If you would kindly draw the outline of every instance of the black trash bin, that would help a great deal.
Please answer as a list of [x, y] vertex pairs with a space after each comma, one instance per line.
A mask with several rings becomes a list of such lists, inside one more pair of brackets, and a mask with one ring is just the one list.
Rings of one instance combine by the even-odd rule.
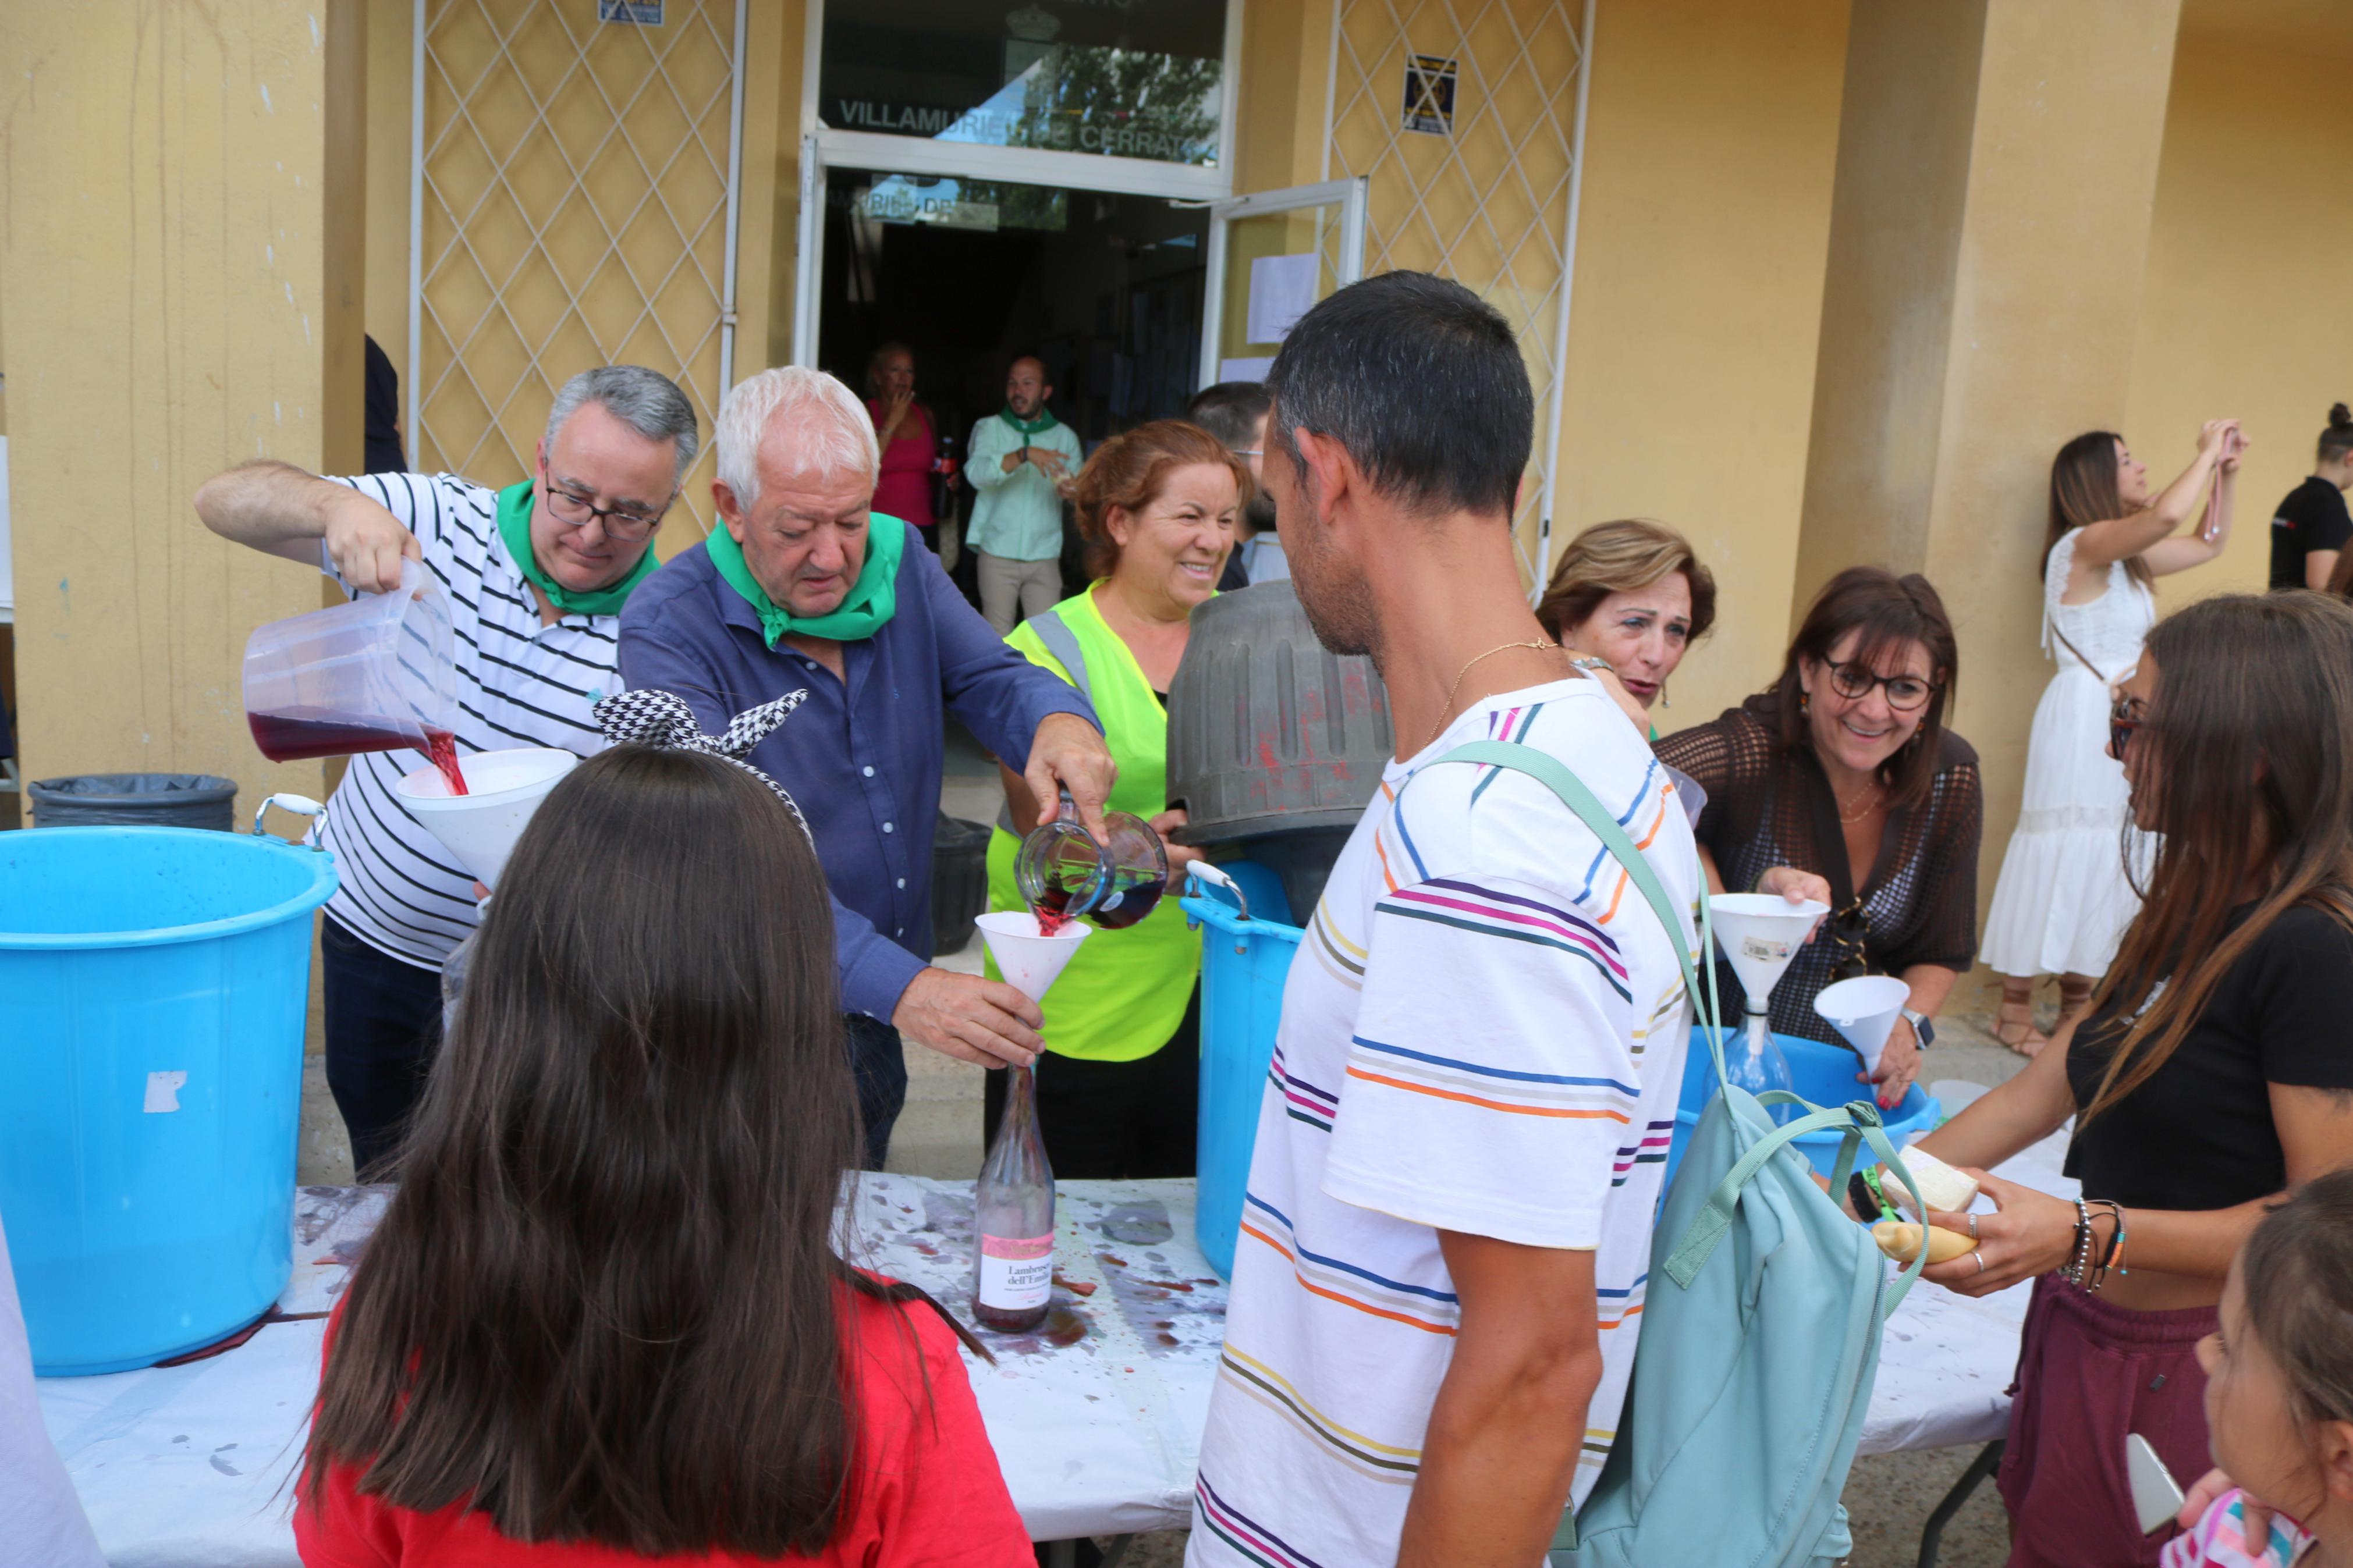
[[976, 916], [986, 910], [988, 897], [987, 858], [991, 827], [939, 814], [935, 828], [934, 852], [933, 911], [935, 956], [959, 952], [972, 941], [976, 930]]
[[183, 773], [105, 773], [53, 778], [34, 782], [26, 788], [36, 827], [82, 826], [152, 826], [232, 831], [237, 783], [222, 776]]

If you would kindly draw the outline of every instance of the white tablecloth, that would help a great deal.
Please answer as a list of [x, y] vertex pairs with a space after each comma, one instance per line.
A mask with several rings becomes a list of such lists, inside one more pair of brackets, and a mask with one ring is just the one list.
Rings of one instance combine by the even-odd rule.
[[[989, 1336], [998, 1364], [969, 1363], [973, 1385], [1014, 1500], [1034, 1539], [1184, 1528], [1222, 1331], [1226, 1294], [1193, 1243], [1190, 1182], [1068, 1183], [1060, 1191], [1057, 1306], [1043, 1331], [1024, 1336]], [[181, 1367], [39, 1383], [43, 1415], [114, 1568], [295, 1568], [289, 1513], [304, 1421], [315, 1390], [323, 1324], [317, 1318], [269, 1324], [239, 1349]], [[1975, 1302], [1923, 1284], [1892, 1317], [1860, 1451], [1870, 1454], [1984, 1441], [2002, 1434], [2025, 1290]], [[970, 1184], [871, 1173], [861, 1178], [849, 1209], [859, 1262], [923, 1287], [960, 1313], [969, 1293]], [[279, 1308], [289, 1314], [328, 1310], [385, 1200], [385, 1188], [312, 1188], [297, 1203], [297, 1268]], [[2003, 1167], [2001, 1173], [2052, 1191], [2071, 1189], [2057, 1173], [2062, 1143], [2053, 1140]]]

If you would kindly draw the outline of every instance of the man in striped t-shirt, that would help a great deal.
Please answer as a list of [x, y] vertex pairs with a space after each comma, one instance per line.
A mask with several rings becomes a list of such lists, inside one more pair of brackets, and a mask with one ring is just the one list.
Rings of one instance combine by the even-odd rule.
[[[404, 558], [422, 563], [448, 597], [456, 636], [456, 737], [460, 752], [553, 746], [589, 755], [602, 745], [592, 705], [621, 686], [617, 673], [618, 614], [630, 591], [655, 569], [651, 540], [699, 447], [697, 416], [675, 382], [642, 366], [607, 366], [576, 374], [556, 394], [531, 476], [501, 491], [448, 474], [390, 473], [325, 479], [280, 462], [248, 463], [207, 481], [195, 499], [202, 521], [223, 537], [321, 569], [353, 595], [396, 586]], [[331, 802], [320, 840], [335, 855], [341, 886], [325, 909], [322, 940], [327, 1076], [364, 1175], [382, 1165], [421, 1091], [440, 1033], [439, 965], [478, 921], [472, 877], [399, 803], [393, 787], [403, 775], [429, 764], [421, 752], [403, 751], [356, 755]]]
[[[1398, 753], [1335, 866], [1290, 972], [1248, 1184], [1220, 1371], [1199, 1458], [1190, 1564], [1535, 1568], [1567, 1505], [1588, 1492], [1615, 1436], [1641, 1322], [1651, 1226], [1684, 1056], [1687, 1003], [1669, 934], [1595, 836], [1548, 788], [1523, 773], [1436, 760], [1472, 740], [1514, 741], [1568, 764], [1638, 842], [1681, 910], [1704, 889], [1695, 847], [1673, 787], [1617, 703], [1606, 669], [1576, 668], [1534, 619], [1516, 573], [1510, 519], [1531, 444], [1534, 399], [1509, 323], [1458, 284], [1395, 272], [1341, 289], [1294, 325], [1267, 380], [1273, 402], [1264, 466], [1299, 598], [1327, 648], [1375, 657], [1387, 683]], [[1432, 425], [1427, 400], [1442, 387], [1450, 417]]]

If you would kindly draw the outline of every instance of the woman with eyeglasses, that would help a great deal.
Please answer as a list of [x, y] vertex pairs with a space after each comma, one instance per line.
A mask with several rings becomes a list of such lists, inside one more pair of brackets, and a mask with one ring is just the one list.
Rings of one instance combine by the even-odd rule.
[[2013, 1521], [2012, 1565], [2156, 1563], [2160, 1543], [2137, 1531], [2123, 1471], [2126, 1435], [2143, 1433], [2179, 1478], [2201, 1475], [2209, 1460], [2198, 1341], [2212, 1331], [2231, 1259], [2264, 1214], [2306, 1180], [2353, 1163], [2353, 1065], [2345, 1012], [2353, 990], [2353, 605], [2307, 590], [2207, 599], [2158, 623], [2110, 717], [2111, 740], [2127, 782], [2131, 831], [2149, 850], [2147, 894], [2083, 1020], [2054, 1031], [2051, 1047], [1920, 1145], [1951, 1165], [1983, 1172], [2076, 1120], [2064, 1170], [2081, 1183], [2081, 1202], [1980, 1175], [1996, 1213], [1930, 1215], [1942, 1227], [1975, 1237], [1974, 1251], [1926, 1270], [1928, 1279], [1974, 1297], [2033, 1281], [2000, 1485]]
[[[2228, 539], [2242, 437], [2234, 420], [2208, 421], [2193, 463], [2158, 496], [2150, 497], [2145, 466], [2134, 460], [2121, 437], [2100, 430], [2078, 437], [2061, 448], [2052, 467], [2043, 574], [2043, 648], [2059, 666], [2037, 705], [2030, 740], [2021, 813], [2002, 864], [1985, 928], [1984, 956], [2005, 979], [1995, 1033], [2011, 1049], [2031, 1058], [2048, 1043], [2033, 1018], [2032, 985], [2041, 973], [2060, 975], [2060, 1023], [2079, 1015], [2139, 903], [2119, 847], [2127, 815], [2124, 774], [2103, 750], [2109, 688], [2132, 668], [2156, 616], [2153, 580], [2213, 560]], [[2204, 515], [2194, 533], [2177, 533], [2196, 511], [2204, 493]]]
[[[1895, 1105], [1918, 1070], [1918, 1048], [1934, 1037], [1929, 1022], [1975, 954], [1976, 868], [1982, 822], [1981, 785], [1974, 751], [1944, 726], [1957, 670], [1957, 640], [1939, 596], [1925, 578], [1857, 566], [1841, 573], [1818, 595], [1789, 647], [1778, 682], [1714, 721], [1668, 736], [1654, 748], [1661, 761], [1695, 780], [1708, 796], [1695, 827], [1713, 888], [1824, 901], [1834, 912], [1786, 972], [1770, 1000], [1770, 1027], [1779, 1033], [1842, 1045], [1811, 1004], [1828, 983], [1867, 972], [1897, 975], [1911, 988], [1905, 1016], [1890, 1035], [1874, 1080], [1882, 1105]], [[1726, 1016], [1739, 1011], [1744, 994], [1726, 964], [1717, 966]]]

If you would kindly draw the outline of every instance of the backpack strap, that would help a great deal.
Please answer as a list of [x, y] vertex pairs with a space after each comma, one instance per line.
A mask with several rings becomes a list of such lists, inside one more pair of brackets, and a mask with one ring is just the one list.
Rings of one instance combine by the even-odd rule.
[[[1713, 965], [1707, 972], [1704, 996], [1690, 944], [1685, 938], [1674, 902], [1624, 827], [1570, 769], [1548, 753], [1525, 744], [1490, 740], [1467, 742], [1433, 760], [1435, 763], [1469, 763], [1508, 769], [1529, 775], [1550, 788], [1601, 842], [1648, 902], [1666, 933], [1681, 970], [1695, 1018], [1701, 1021], [1721, 1081], [1725, 1069]], [[1713, 934], [1704, 899], [1699, 903], [1699, 925], [1703, 949]]]
[[[1091, 676], [1083, 649], [1069, 625], [1054, 608], [1027, 617], [1026, 624], [1033, 628], [1045, 650], [1064, 667], [1079, 692], [1092, 704]], [[1000, 806], [996, 825], [1008, 833], [1017, 832], [1009, 803]]]

